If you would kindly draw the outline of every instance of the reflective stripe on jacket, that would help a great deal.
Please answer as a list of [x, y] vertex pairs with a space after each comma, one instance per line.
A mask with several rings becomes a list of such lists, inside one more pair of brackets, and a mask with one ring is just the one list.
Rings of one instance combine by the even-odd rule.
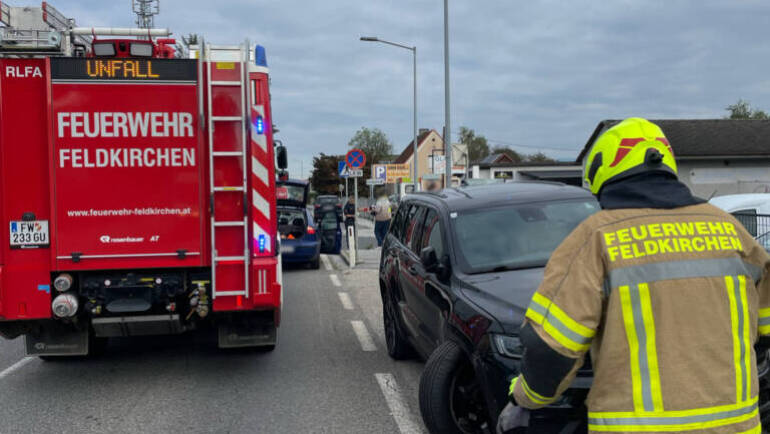
[[525, 378], [527, 373], [544, 371], [523, 368], [522, 374], [511, 383], [511, 392], [519, 405], [534, 409], [552, 403], [567, 389], [590, 349], [595, 379], [587, 400], [589, 432], [688, 432], [725, 433], [760, 432], [758, 412], [758, 381], [754, 345], [759, 335], [770, 335], [770, 257], [733, 217], [707, 203], [673, 209], [622, 209], [602, 211], [587, 219], [556, 249], [546, 267], [545, 276], [526, 313], [525, 326], [560, 358], [571, 361], [551, 390], [541, 378]]

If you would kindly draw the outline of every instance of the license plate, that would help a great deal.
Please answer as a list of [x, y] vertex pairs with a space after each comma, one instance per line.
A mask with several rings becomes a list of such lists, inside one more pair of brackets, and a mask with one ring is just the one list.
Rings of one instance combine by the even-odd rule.
[[282, 245], [281, 248], [281, 253], [294, 253], [295, 248], [292, 246]]
[[36, 220], [34, 221], [10, 221], [10, 244], [11, 248], [34, 248], [48, 246], [50, 242], [49, 237], [48, 220]]

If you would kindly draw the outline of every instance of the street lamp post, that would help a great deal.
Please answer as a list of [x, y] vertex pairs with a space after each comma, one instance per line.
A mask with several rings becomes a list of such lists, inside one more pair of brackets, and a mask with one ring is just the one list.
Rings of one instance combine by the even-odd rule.
[[448, 5], [448, 0], [444, 0], [444, 52], [445, 86], [445, 133], [444, 137], [445, 151], [445, 166], [446, 176], [445, 187], [448, 188], [452, 187], [452, 170], [453, 166], [452, 157], [452, 153], [450, 115], [450, 90], [449, 67], [449, 28]]
[[359, 40], [369, 42], [378, 42], [402, 48], [412, 51], [413, 55], [413, 160], [412, 175], [415, 191], [417, 191], [417, 166], [418, 162], [417, 147], [418, 143], [417, 142], [418, 137], [417, 128], [417, 79], [416, 46], [409, 46], [380, 39], [376, 37], [361, 37]]

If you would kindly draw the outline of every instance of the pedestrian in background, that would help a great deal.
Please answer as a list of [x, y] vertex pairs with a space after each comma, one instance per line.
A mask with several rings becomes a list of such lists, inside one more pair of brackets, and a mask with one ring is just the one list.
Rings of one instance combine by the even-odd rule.
[[375, 224], [374, 231], [378, 246], [382, 246], [382, 244], [389, 228], [389, 224], [391, 219], [391, 204], [386, 194], [382, 194], [377, 200], [374, 207], [374, 214]]

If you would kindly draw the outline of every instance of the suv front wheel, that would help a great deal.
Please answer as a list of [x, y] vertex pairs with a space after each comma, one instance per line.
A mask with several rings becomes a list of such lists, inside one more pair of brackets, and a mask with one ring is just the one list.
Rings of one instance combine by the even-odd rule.
[[411, 345], [401, 331], [402, 330], [399, 326], [399, 320], [397, 302], [389, 291], [385, 290], [382, 292], [383, 312], [383, 322], [387, 348], [389, 356], [395, 360], [405, 360], [414, 357], [414, 351]]
[[419, 389], [419, 401], [421, 413], [426, 426], [431, 433], [451, 433], [472, 434], [489, 432], [494, 429], [494, 424], [489, 423], [487, 414], [486, 404], [472, 366], [459, 346], [448, 340], [435, 350], [427, 362], [421, 377]]

